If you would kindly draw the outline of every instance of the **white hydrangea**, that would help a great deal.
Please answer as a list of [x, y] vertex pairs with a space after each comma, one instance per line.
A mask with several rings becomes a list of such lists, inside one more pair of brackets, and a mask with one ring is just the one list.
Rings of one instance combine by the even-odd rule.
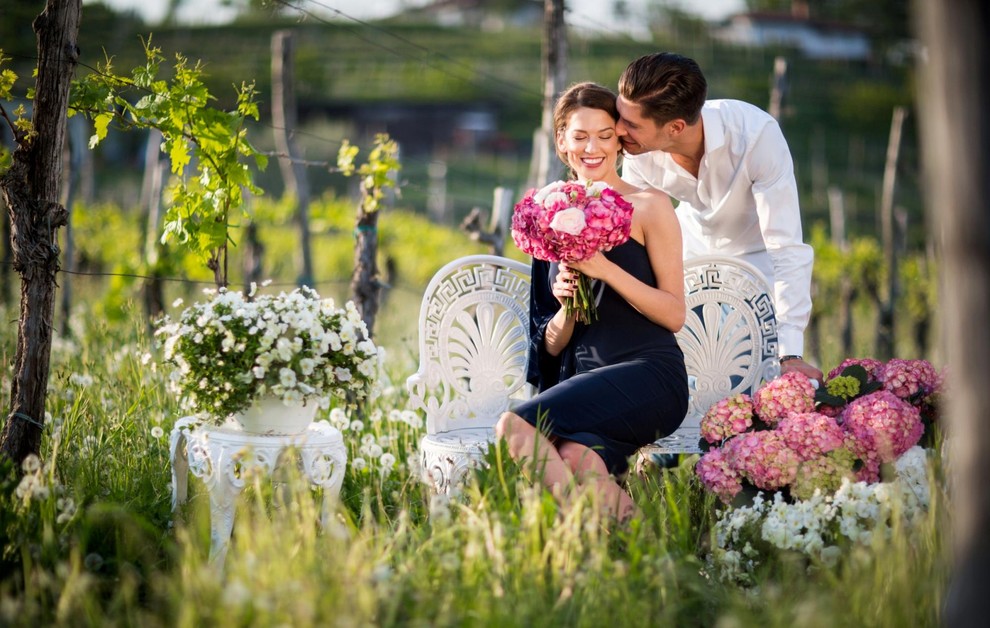
[[827, 566], [835, 566], [841, 557], [842, 548], [850, 544], [870, 545], [877, 534], [889, 536], [897, 516], [908, 522], [926, 512], [929, 504], [929, 477], [927, 471], [927, 455], [922, 448], [914, 448], [895, 464], [899, 477], [892, 482], [870, 484], [845, 480], [833, 495], [827, 495], [817, 490], [810, 499], [787, 503], [781, 493], [774, 493], [771, 500], [765, 499], [763, 493], [758, 493], [751, 505], [726, 509], [720, 513], [714, 527], [715, 544], [712, 558], [723, 580], [751, 585], [754, 572], [762, 557], [749, 541], [756, 538], [782, 550], [797, 551]]

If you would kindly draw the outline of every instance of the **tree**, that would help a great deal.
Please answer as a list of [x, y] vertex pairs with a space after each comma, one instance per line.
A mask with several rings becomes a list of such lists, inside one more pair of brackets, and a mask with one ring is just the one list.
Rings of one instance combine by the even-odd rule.
[[74, 85], [70, 114], [77, 112], [94, 119], [95, 133], [90, 143], [93, 147], [106, 137], [111, 124], [115, 121], [126, 128], [157, 129], [162, 135], [161, 150], [169, 155], [173, 179], [167, 193], [170, 199], [164, 218], [162, 242], [175, 241], [199, 256], [213, 272], [218, 288], [228, 285], [228, 246], [232, 243], [231, 230], [244, 215], [245, 193], [262, 194], [262, 190], [254, 184], [252, 167], [262, 170], [267, 164], [267, 157], [258, 152], [247, 140], [246, 121], [260, 117], [253, 84], [242, 84], [238, 90], [236, 109], [224, 112], [212, 106], [214, 98], [204, 84], [202, 67], [177, 54], [170, 82], [159, 78], [163, 54], [149, 43], [145, 44], [146, 64], [133, 70], [131, 77], [114, 75], [110, 61]]
[[[246, 141], [245, 119], [259, 117], [252, 84], [240, 86], [235, 112], [219, 111], [211, 106], [212, 97], [202, 82], [200, 65], [191, 66], [178, 54], [171, 82], [158, 79], [161, 51], [146, 45], [147, 64], [135, 70], [132, 78], [113, 75], [109, 64], [73, 84], [79, 49], [77, 42], [81, 12], [80, 0], [49, 0], [44, 12], [33, 22], [38, 41], [38, 67], [31, 121], [26, 119], [24, 105], [9, 113], [0, 105], [0, 115], [14, 132], [16, 148], [10, 159], [0, 162], [0, 186], [10, 215], [14, 270], [21, 275], [21, 301], [11, 407], [0, 441], [0, 453], [16, 461], [39, 451], [49, 373], [55, 287], [59, 264], [58, 229], [66, 224], [67, 210], [59, 204], [67, 117], [80, 112], [93, 118], [95, 129], [91, 147], [105, 137], [113, 120], [132, 127], [162, 131], [162, 150], [169, 154], [175, 181], [169, 191], [172, 200], [165, 217], [163, 240], [175, 239], [203, 257], [213, 271], [218, 287], [227, 284], [227, 252], [231, 214], [242, 207], [244, 191], [261, 193], [253, 183], [251, 165], [262, 169], [268, 160]], [[16, 74], [3, 66], [7, 58], [0, 58], [0, 101], [11, 100]]]
[[[355, 232], [355, 246], [354, 267], [350, 287], [354, 302], [366, 325], [370, 336], [373, 331], [379, 305], [382, 285], [377, 264], [378, 238], [377, 225], [386, 189], [395, 187], [395, 176], [400, 169], [398, 157], [398, 145], [385, 134], [378, 134], [375, 138], [375, 144], [369, 154], [368, 161], [356, 170], [360, 177], [361, 200], [358, 209]], [[345, 140], [342, 144], [338, 156], [338, 167], [346, 177], [355, 174], [355, 159], [359, 149]]]
[[[44, 10], [33, 22], [38, 44], [38, 65], [31, 121], [25, 121], [23, 112], [15, 113], [16, 121], [0, 106], [0, 114], [12, 127], [16, 145], [11, 162], [0, 178], [0, 185], [10, 216], [14, 269], [21, 277], [20, 313], [10, 409], [0, 440], [0, 454], [20, 463], [28, 454], [39, 452], [49, 376], [56, 280], [59, 264], [58, 229], [66, 223], [67, 211], [59, 203], [70, 86], [79, 55], [77, 40], [81, 18], [81, 0], [48, 0]], [[5, 69], [0, 84], [0, 99], [7, 100], [17, 76]]]
[[990, 194], [990, 122], [984, 112], [990, 97], [990, 10], [985, 0], [955, 0], [948, 2], [915, 1], [917, 30], [928, 51], [928, 61], [918, 82], [929, 210], [942, 231], [943, 261], [940, 265], [945, 296], [942, 302], [947, 353], [953, 384], [948, 400], [948, 442], [952, 471], [952, 505], [955, 566], [945, 609], [944, 625], [956, 627], [984, 626], [990, 609], [990, 535], [990, 496], [983, 485], [990, 472], [990, 433], [986, 423], [990, 414], [990, 398], [986, 394], [986, 374], [990, 368], [990, 336], [984, 318], [990, 304], [990, 214], [986, 207]]

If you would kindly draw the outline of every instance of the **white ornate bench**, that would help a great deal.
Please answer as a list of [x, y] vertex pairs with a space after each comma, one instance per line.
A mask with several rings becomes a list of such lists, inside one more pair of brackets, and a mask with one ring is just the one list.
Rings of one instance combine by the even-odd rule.
[[686, 313], [685, 324], [677, 334], [678, 343], [684, 353], [690, 392], [688, 412], [680, 428], [670, 435], [640, 449], [640, 460], [667, 454], [700, 453], [700, 421], [711, 405], [723, 398], [739, 393], [751, 394], [765, 382], [779, 375], [776, 322], [770, 284], [759, 270], [747, 262], [723, 256], [706, 256], [684, 261]]
[[480, 461], [488, 447], [494, 440], [494, 426], [500, 415], [511, 406], [512, 401], [526, 399], [532, 395], [533, 387], [526, 382], [530, 272], [529, 266], [515, 260], [489, 255], [472, 255], [452, 261], [436, 272], [424, 294], [419, 319], [420, 369], [407, 380], [411, 408], [425, 410], [427, 433], [419, 444], [424, 480], [430, 482], [438, 492], [445, 493], [458, 482], [471, 464]]
[[[472, 255], [448, 263], [435, 274], [424, 294], [419, 321], [419, 370], [407, 380], [411, 408], [425, 411], [427, 431], [419, 446], [423, 477], [437, 492], [446, 493], [457, 484], [470, 466], [480, 462], [494, 438], [493, 426], [503, 411], [535, 392], [525, 380], [528, 344], [529, 266], [510, 259], [487, 255]], [[685, 262], [686, 323], [676, 337], [685, 355], [691, 396], [686, 420], [676, 432], [640, 450], [641, 459], [663, 455], [699, 452], [700, 420], [712, 403], [736, 392], [750, 392], [778, 374], [776, 328], [769, 284], [759, 271], [748, 263], [724, 257], [703, 257]]]

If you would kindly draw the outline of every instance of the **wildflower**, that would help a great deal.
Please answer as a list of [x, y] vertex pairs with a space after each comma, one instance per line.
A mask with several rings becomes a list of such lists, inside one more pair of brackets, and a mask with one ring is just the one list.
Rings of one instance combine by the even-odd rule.
[[164, 436], [164, 430], [159, 426], [157, 425], [152, 427], [151, 432], [152, 437], [159, 439]]
[[241, 608], [253, 598], [250, 590], [240, 579], [232, 579], [224, 588], [222, 595], [222, 600], [225, 605], [236, 608]]
[[22, 462], [22, 470], [27, 474], [32, 474], [40, 470], [41, 466], [40, 458], [35, 454], [31, 453], [26, 456]]
[[84, 559], [84, 567], [90, 571], [98, 571], [103, 566], [104, 560], [102, 556], [97, 553], [89, 553]]
[[391, 471], [395, 464], [396, 460], [395, 456], [389, 452], [385, 452], [380, 455], [379, 462], [382, 468], [383, 472], [387, 472]]

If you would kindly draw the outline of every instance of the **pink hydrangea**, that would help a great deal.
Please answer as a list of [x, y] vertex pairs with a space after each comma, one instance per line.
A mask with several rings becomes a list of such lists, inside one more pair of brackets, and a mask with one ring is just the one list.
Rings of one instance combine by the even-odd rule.
[[866, 459], [862, 460], [862, 465], [855, 473], [855, 477], [856, 481], [871, 484], [879, 482], [881, 478], [881, 461], [875, 457], [871, 457]]
[[825, 379], [830, 380], [841, 375], [845, 368], [855, 365], [861, 366], [866, 370], [868, 377], [868, 382], [876, 381], [880, 381], [880, 374], [884, 366], [882, 361], [871, 358], [847, 358], [836, 367], [830, 371]]
[[777, 490], [793, 482], [800, 462], [796, 453], [787, 447], [780, 435], [776, 431], [765, 430], [753, 432], [748, 432], [730, 439], [724, 447], [729, 464], [740, 472], [744, 478], [758, 488], [766, 490]]
[[722, 502], [728, 504], [742, 489], [740, 474], [729, 463], [723, 449], [716, 448], [708, 451], [700, 458], [696, 465], [695, 470], [704, 487], [717, 495]]
[[856, 476], [853, 471], [855, 460], [854, 455], [847, 449], [841, 447], [823, 455], [804, 461], [799, 465], [796, 477], [789, 490], [792, 496], [798, 499], [806, 500], [812, 497], [816, 489], [820, 489], [824, 494], [834, 493], [841, 485], [843, 479], [848, 478], [856, 482]]
[[701, 435], [710, 443], [718, 443], [728, 438], [741, 433], [752, 427], [753, 422], [754, 410], [751, 397], [743, 392], [730, 397], [725, 398], [712, 405], [701, 421], [700, 425]]
[[775, 425], [782, 419], [792, 413], [800, 413], [811, 412], [815, 411], [814, 390], [809, 377], [797, 372], [789, 372], [767, 383], [756, 392], [753, 399], [755, 411], [761, 420], [770, 425]]
[[817, 412], [794, 413], [782, 419], [776, 428], [786, 446], [795, 452], [801, 461], [805, 461], [822, 456], [827, 453], [842, 446], [844, 438], [844, 432], [835, 419]]
[[840, 418], [844, 430], [853, 437], [853, 452], [865, 462], [874, 460], [880, 463], [889, 463], [894, 461], [919, 441], [925, 430], [918, 409], [887, 390], [881, 390], [855, 400], [849, 403]]
[[817, 414], [818, 413], [832, 418], [836, 418], [840, 416], [844, 406], [832, 406], [825, 404], [819, 404], [816, 409]]
[[940, 378], [938, 372], [931, 363], [926, 360], [912, 360], [892, 359], [884, 366], [879, 379], [883, 384], [883, 388], [891, 392], [901, 399], [908, 400], [917, 395], [926, 396], [938, 390], [940, 386]]

